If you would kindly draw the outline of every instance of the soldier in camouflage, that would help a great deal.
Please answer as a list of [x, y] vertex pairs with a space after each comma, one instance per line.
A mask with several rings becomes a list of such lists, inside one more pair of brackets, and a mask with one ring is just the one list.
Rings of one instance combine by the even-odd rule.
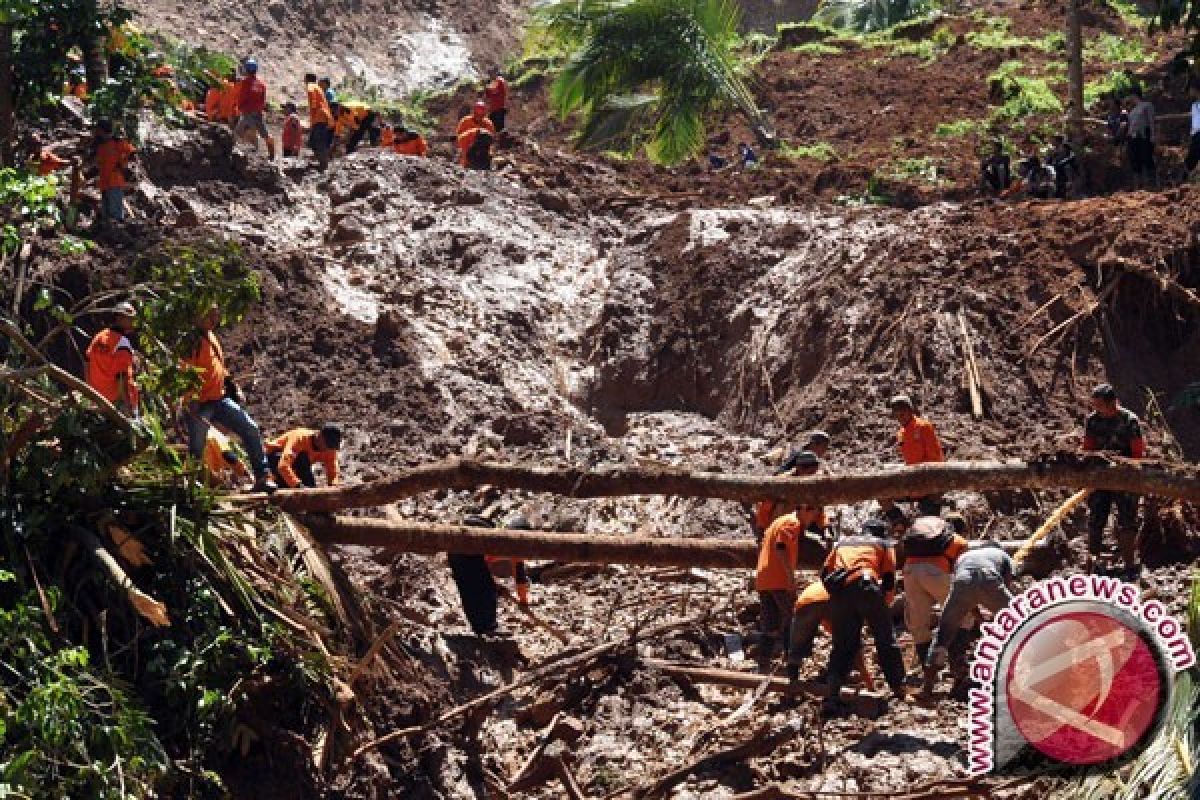
[[[1140, 459], [1145, 457], [1146, 446], [1138, 416], [1120, 406], [1114, 388], [1108, 384], [1101, 384], [1092, 391], [1093, 412], [1087, 417], [1083, 445], [1083, 451], [1109, 453], [1127, 458]], [[1116, 534], [1127, 577], [1136, 578], [1139, 573], [1137, 546], [1139, 496], [1132, 494], [1102, 490], [1092, 491], [1088, 499], [1089, 519], [1089, 551], [1094, 556], [1101, 552], [1104, 532], [1114, 504], [1117, 512]]]

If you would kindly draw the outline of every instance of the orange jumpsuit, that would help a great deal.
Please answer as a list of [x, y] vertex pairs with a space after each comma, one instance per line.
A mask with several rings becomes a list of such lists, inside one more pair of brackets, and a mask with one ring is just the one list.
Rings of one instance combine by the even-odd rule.
[[139, 401], [139, 391], [134, 378], [133, 347], [126, 333], [116, 328], [107, 328], [96, 334], [86, 351], [87, 365], [87, 383], [112, 404], [130, 410], [137, 410]]

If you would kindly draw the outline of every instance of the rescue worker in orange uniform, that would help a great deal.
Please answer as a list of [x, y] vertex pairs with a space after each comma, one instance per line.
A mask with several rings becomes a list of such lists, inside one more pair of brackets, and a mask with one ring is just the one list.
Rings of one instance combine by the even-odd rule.
[[132, 144], [122, 137], [116, 135], [110, 119], [99, 119], [96, 124], [96, 136], [94, 148], [94, 157], [98, 170], [97, 184], [101, 194], [101, 208], [103, 217], [110, 221], [123, 222], [125, 218], [124, 191], [127, 187], [125, 171], [131, 158], [136, 151]]
[[283, 126], [281, 140], [283, 157], [298, 157], [303, 143], [303, 128], [297, 112], [297, 107], [295, 103], [289, 101], [283, 106], [286, 116]]
[[220, 486], [231, 487], [236, 481], [248, 479], [249, 474], [228, 437], [214, 426], [210, 426], [206, 435], [205, 449], [202, 459], [209, 476], [210, 482]]
[[96, 334], [86, 350], [87, 367], [86, 378], [88, 384], [107, 400], [124, 413], [136, 416], [139, 408], [139, 392], [135, 377], [135, 358], [131, 337], [135, 329], [136, 310], [130, 302], [122, 302], [115, 307], [111, 325]]
[[305, 78], [306, 92], [310, 123], [308, 143], [318, 161], [319, 168], [323, 171], [327, 168], [334, 139], [333, 117], [325, 91], [318, 85], [315, 73], [306, 73]]
[[[932, 625], [934, 605], [944, 606], [949, 593], [958, 557], [967, 549], [967, 540], [955, 532], [949, 521], [940, 517], [938, 505], [923, 499], [918, 505], [920, 514], [909, 527], [900, 543], [899, 562], [904, 580], [904, 612], [906, 627], [911, 634], [918, 653], [926, 653], [933, 638]], [[932, 695], [936, 674], [927, 667], [923, 676], [924, 696]]]
[[316, 488], [316, 479], [313, 470], [313, 465], [322, 465], [328, 486], [336, 486], [339, 482], [338, 456], [342, 440], [342, 430], [335, 425], [325, 424], [320, 430], [305, 428], [294, 429], [265, 444], [268, 463], [278, 485], [296, 489], [302, 485], [309, 488]]
[[[895, 395], [889, 402], [890, 413], [900, 426], [897, 432], [897, 443], [900, 454], [906, 466], [911, 466], [928, 463], [939, 463], [945, 461], [943, 450], [933, 425], [926, 419], [917, 415], [912, 399], [906, 395]], [[884, 516], [893, 524], [900, 522], [903, 516], [893, 501], [885, 500], [880, 503]], [[940, 496], [934, 495], [924, 499], [941, 504]], [[918, 501], [923, 498], [913, 497], [911, 501]]]
[[246, 453], [255, 479], [253, 491], [273, 491], [276, 485], [268, 479], [268, 468], [260, 428], [238, 402], [240, 394], [227, 369], [223, 350], [214, 332], [221, 320], [220, 308], [214, 305], [197, 320], [196, 343], [190, 356], [183, 360], [184, 365], [196, 369], [199, 373], [201, 384], [197, 394], [186, 401], [184, 417], [187, 429], [190, 455], [197, 460], [202, 459], [210, 423], [219, 424], [239, 438]]
[[[791, 505], [783, 501], [772, 499], [761, 500], [753, 507], [752, 526], [757, 543], [761, 544], [764, 533], [775, 520], [790, 510]], [[787, 458], [775, 472], [776, 476], [789, 474], [794, 477], [804, 477], [816, 474], [821, 464], [816, 454], [808, 450], [792, 450]]]
[[495, 133], [504, 132], [506, 125], [508, 84], [497, 67], [493, 72], [493, 78], [485, 87], [483, 93], [485, 101], [487, 105], [488, 117], [493, 123]]
[[463, 117], [458, 124], [456, 131], [457, 144], [460, 154], [460, 163], [464, 168], [469, 166], [468, 152], [475, 143], [480, 130], [487, 131], [493, 139], [497, 131], [495, 125], [487, 115], [487, 106], [483, 101], [479, 101], [474, 104], [471, 114]]
[[[798, 682], [800, 666], [811, 656], [817, 631], [822, 628], [827, 634], [832, 634], [830, 595], [822, 583], [818, 580], [813, 582], [797, 597], [791, 626], [787, 660], [787, 675], [790, 682]], [[867, 667], [862, 647], [860, 648], [856, 660], [856, 667], [867, 691], [873, 691], [876, 685]]]
[[391, 123], [384, 122], [380, 128], [380, 133], [379, 146], [383, 148], [392, 148], [395, 143], [395, 130]]
[[393, 147], [393, 151], [398, 154], [419, 157], [428, 157], [428, 146], [424, 137], [418, 132], [399, 127], [396, 131], [396, 137]]
[[232, 72], [222, 82], [220, 90], [220, 97], [218, 107], [218, 120], [233, 126], [238, 117], [239, 111], [238, 105], [239, 95], [239, 87], [236, 72]]
[[[486, 555], [485, 559], [494, 577], [504, 578], [513, 577], [518, 603], [523, 606], [528, 606], [530, 601], [530, 580], [524, 559], [505, 556], [498, 556]], [[532, 530], [532, 525], [524, 515], [517, 514], [506, 522], [505, 527], [510, 530]]]
[[765, 666], [773, 658], [776, 645], [786, 646], [797, 596], [795, 573], [801, 545], [809, 532], [819, 531], [826, 523], [822, 509], [810, 506], [801, 506], [794, 511], [778, 518], [768, 527], [762, 541], [756, 572], [755, 586], [760, 598], [760, 622], [762, 637], [760, 662]]
[[890, 607], [896, 585], [896, 564], [892, 543], [886, 538], [888, 529], [885, 521], [872, 519], [864, 524], [860, 534], [839, 539], [830, 552], [821, 570], [821, 579], [831, 597], [833, 642], [827, 670], [829, 693], [822, 710], [831, 714], [844, 713], [846, 709], [840, 698], [840, 690], [844, 684], [852, 662], [862, 645], [862, 626], [866, 623], [875, 642], [878, 659], [890, 688], [897, 698], [905, 698], [905, 667], [892, 625]]
[[238, 118], [235, 128], [235, 138], [242, 139], [251, 131], [262, 137], [266, 142], [269, 161], [275, 159], [275, 143], [266, 125], [264, 117], [267, 91], [266, 85], [258, 76], [258, 65], [255, 59], [247, 58], [243, 66], [245, 76], [237, 86]]

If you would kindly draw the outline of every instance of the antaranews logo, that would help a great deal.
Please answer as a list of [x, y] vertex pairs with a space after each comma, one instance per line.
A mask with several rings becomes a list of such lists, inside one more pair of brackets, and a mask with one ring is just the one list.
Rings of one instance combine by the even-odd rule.
[[1108, 576], [1076, 575], [1042, 581], [1018, 596], [983, 627], [970, 670], [976, 685], [969, 693], [969, 769], [973, 775], [1047, 770], [1057, 767], [1111, 767], [1141, 751], [1155, 737], [1170, 699], [1175, 672], [1192, 667], [1196, 657], [1183, 625], [1156, 599], [1143, 602], [1138, 587]]

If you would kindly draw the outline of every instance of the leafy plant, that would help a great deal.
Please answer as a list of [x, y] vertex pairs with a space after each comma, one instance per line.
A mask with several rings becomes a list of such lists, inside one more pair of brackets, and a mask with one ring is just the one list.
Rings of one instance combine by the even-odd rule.
[[1059, 115], [1063, 113], [1063, 103], [1050, 88], [1045, 79], [1022, 74], [1023, 64], [1017, 60], [1004, 63], [988, 77], [992, 97], [1000, 99], [1000, 105], [994, 112], [994, 116], [1002, 120], [1023, 122], [1029, 118], [1041, 115]]
[[950, 138], [957, 138], [973, 136], [985, 130], [987, 126], [983, 120], [961, 119], [945, 123], [939, 123], [935, 129], [935, 135]]
[[1108, 98], [1122, 98], [1128, 95], [1136, 84], [1136, 79], [1126, 70], [1113, 70], [1102, 78], [1086, 83], [1084, 87], [1084, 96], [1085, 106], [1092, 107]]
[[1150, 63], [1155, 59], [1145, 48], [1141, 42], [1135, 39], [1122, 37], [1109, 33], [1103, 33], [1087, 42], [1084, 49], [1084, 58], [1088, 61], [1094, 61], [1115, 64], [1140, 63]]
[[794, 52], [814, 57], [820, 57], [840, 54], [845, 51], [838, 47], [821, 42], [811, 42], [795, 46], [789, 49]]
[[823, 0], [813, 17], [815, 21], [837, 28], [864, 33], [881, 31], [917, 17], [929, 10], [930, 6], [928, 0]]
[[20, 250], [22, 241], [34, 231], [41, 227], [53, 227], [61, 222], [59, 209], [55, 202], [57, 190], [57, 180], [54, 176], [40, 177], [25, 171], [11, 168], [2, 168], [0, 172], [0, 260]]
[[826, 142], [820, 142], [804, 145], [793, 145], [786, 142], [781, 144], [779, 152], [782, 157], [792, 159], [809, 159], [827, 163], [837, 158], [837, 152], [831, 144]]
[[982, 30], [969, 32], [966, 36], [967, 43], [978, 49], [1032, 49], [1048, 52], [1060, 52], [1065, 50], [1066, 45], [1065, 34], [1057, 31], [1049, 33], [1040, 39], [1018, 36], [1012, 33], [1012, 19], [1007, 17], [983, 17], [981, 21], [983, 26]]
[[633, 142], [641, 131], [650, 131], [646, 146], [652, 160], [674, 165], [702, 151], [705, 143], [705, 115], [728, 106], [738, 109], [757, 127], [764, 121], [744, 80], [744, 67], [735, 56], [740, 9], [732, 0], [559, 0], [538, 7], [537, 22], [573, 52], [551, 88], [551, 105], [562, 118], [579, 111], [582, 121], [579, 139], [584, 146], [611, 149], [618, 141]]

